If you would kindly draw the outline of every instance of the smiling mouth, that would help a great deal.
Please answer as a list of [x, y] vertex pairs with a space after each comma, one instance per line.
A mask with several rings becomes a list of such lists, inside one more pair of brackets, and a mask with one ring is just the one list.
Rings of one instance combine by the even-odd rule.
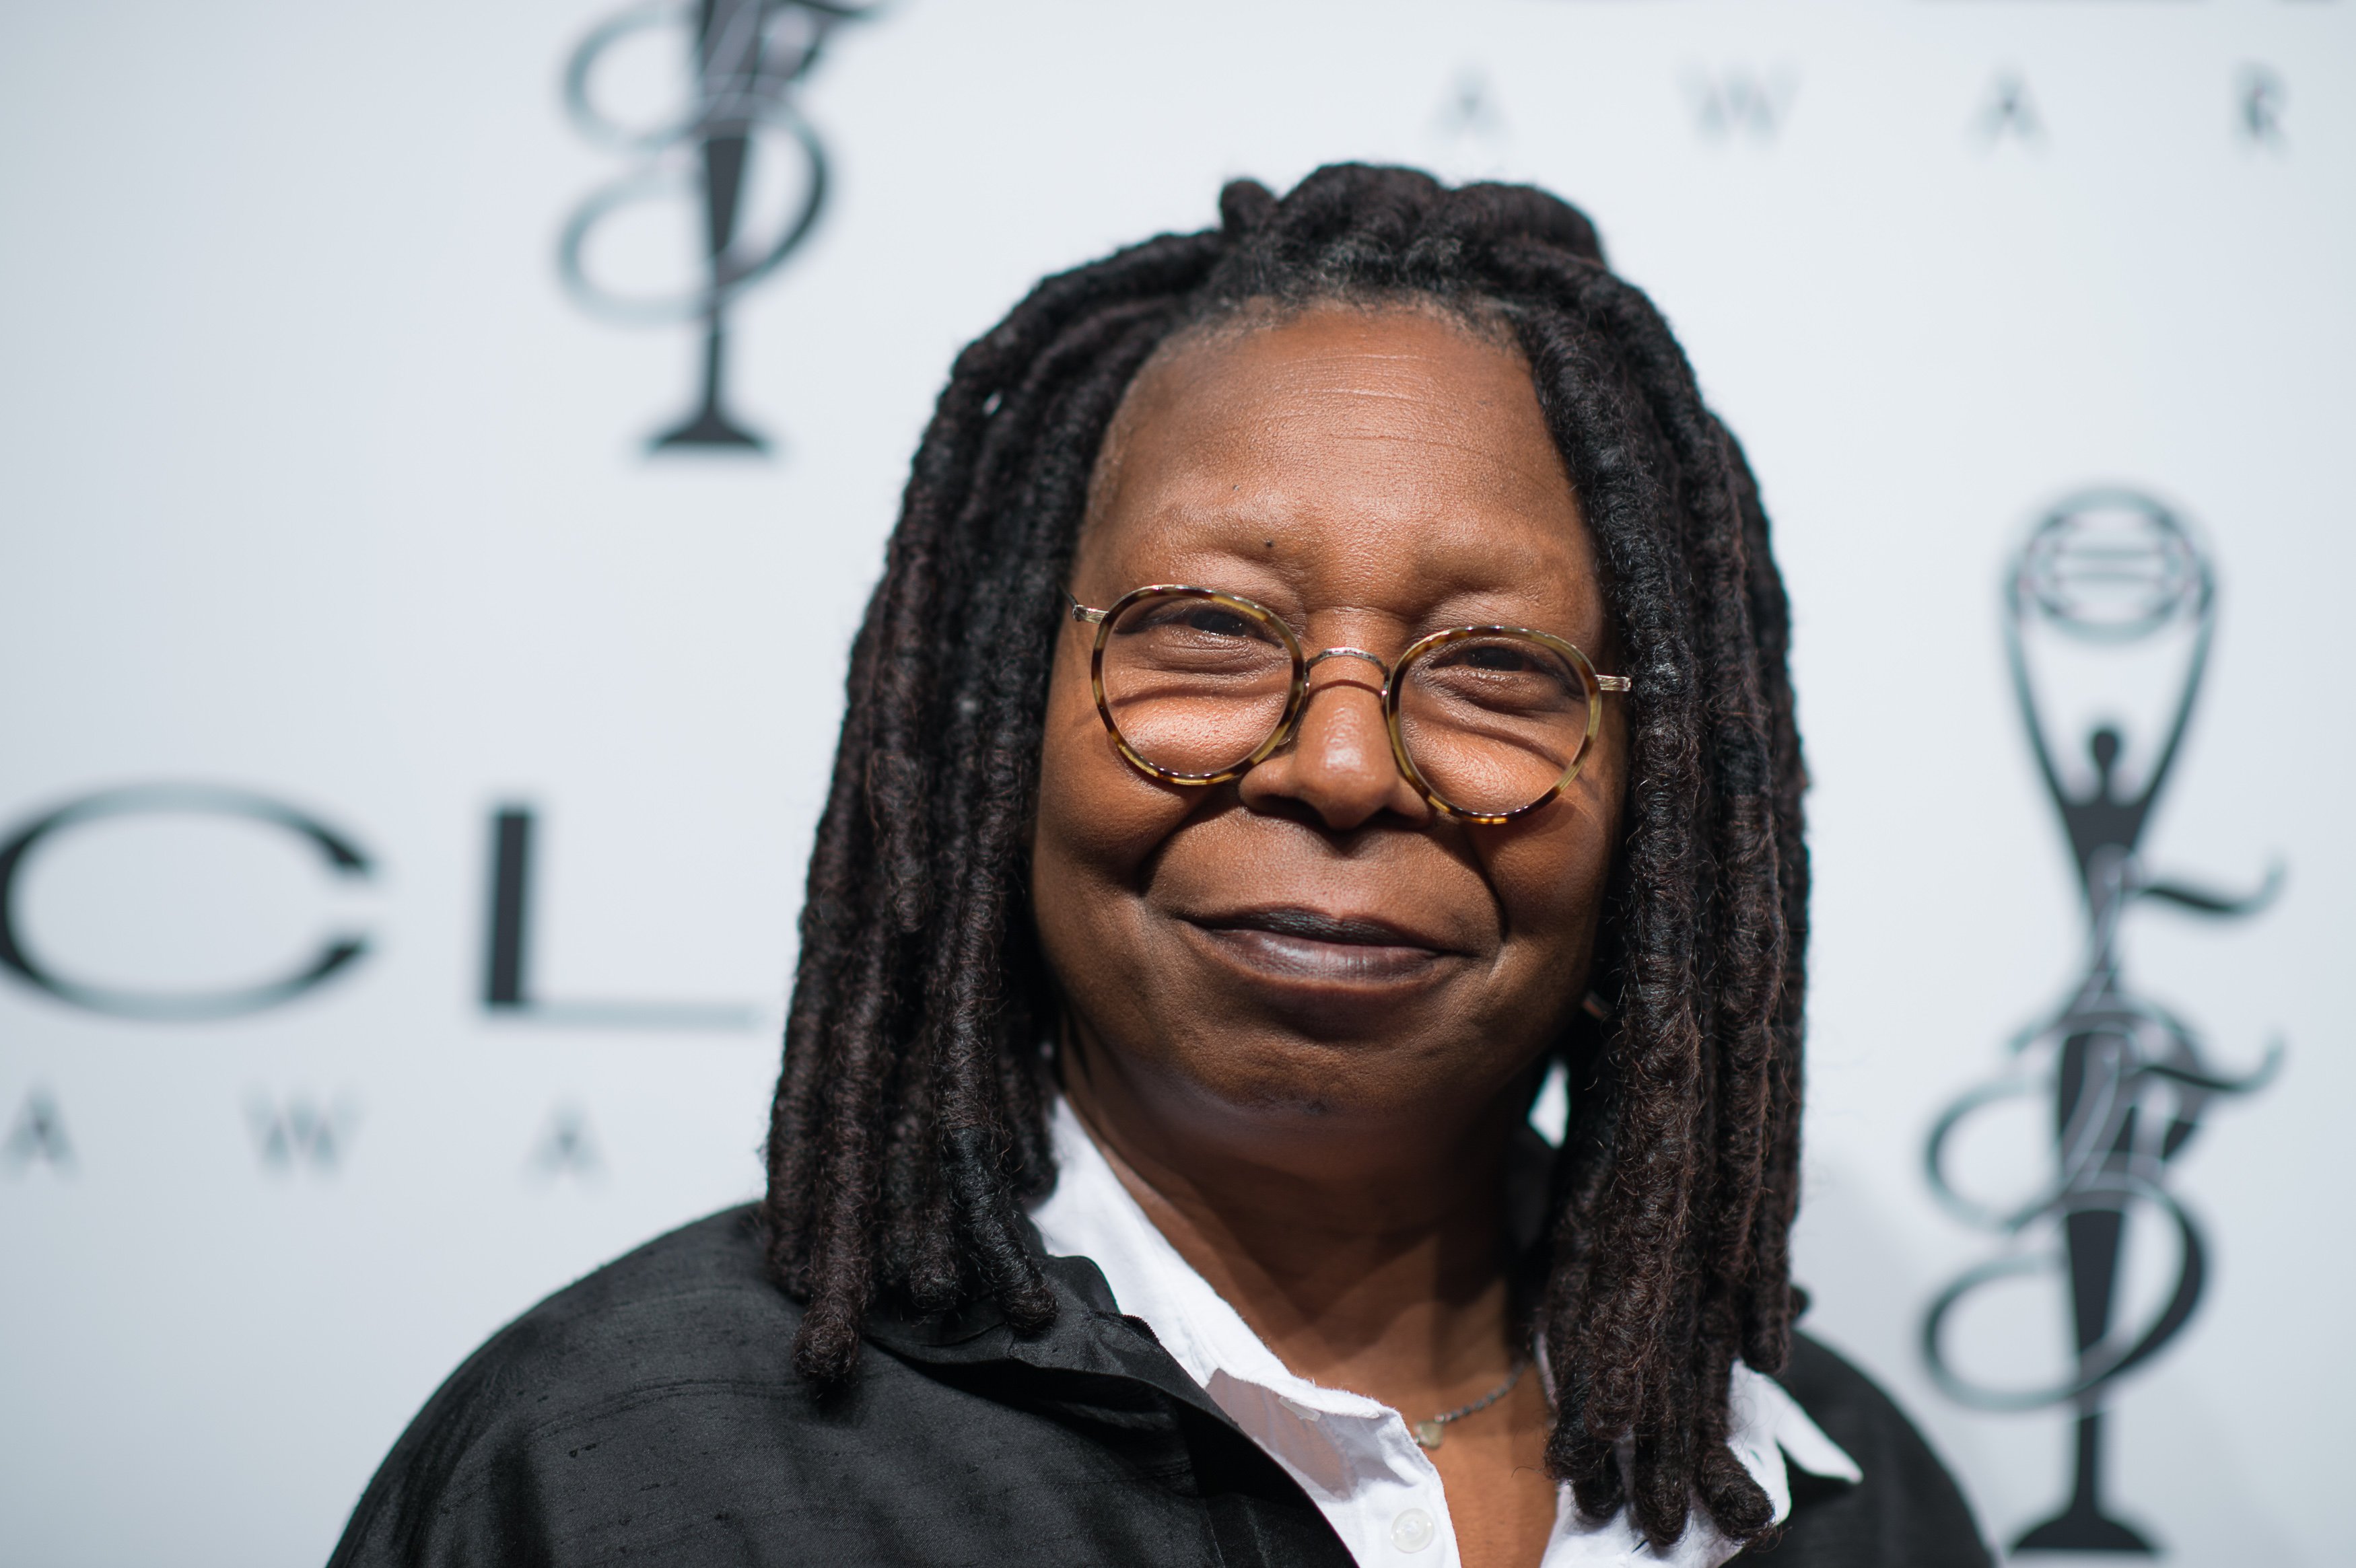
[[1274, 980], [1329, 986], [1386, 986], [1429, 977], [1444, 960], [1459, 955], [1430, 939], [1377, 918], [1336, 916], [1305, 909], [1280, 908], [1185, 918], [1228, 960]]

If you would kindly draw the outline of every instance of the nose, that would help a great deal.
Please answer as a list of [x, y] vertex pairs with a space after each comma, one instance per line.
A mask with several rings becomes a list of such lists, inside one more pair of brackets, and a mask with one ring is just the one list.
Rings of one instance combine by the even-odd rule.
[[1387, 810], [1419, 827], [1430, 820], [1432, 809], [1404, 776], [1394, 760], [1380, 698], [1382, 677], [1377, 664], [1369, 658], [1344, 656], [1324, 658], [1312, 667], [1304, 707], [1287, 745], [1243, 775], [1237, 786], [1245, 805], [1265, 810], [1289, 801], [1306, 807], [1329, 829], [1343, 833], [1360, 827]]

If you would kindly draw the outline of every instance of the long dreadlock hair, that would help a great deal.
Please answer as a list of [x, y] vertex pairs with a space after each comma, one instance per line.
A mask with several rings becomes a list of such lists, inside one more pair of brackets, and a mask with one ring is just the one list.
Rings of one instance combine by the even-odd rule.
[[1593, 973], [1616, 1005], [1607, 1023], [1582, 1017], [1556, 1048], [1574, 1086], [1534, 1312], [1558, 1387], [1547, 1463], [1595, 1517], [1625, 1506], [1655, 1545], [1682, 1533], [1692, 1498], [1738, 1539], [1767, 1528], [1772, 1506], [1726, 1445], [1730, 1362], [1782, 1371], [1794, 1307], [1786, 1243], [1796, 1195], [1807, 865], [1801, 835], [1802, 770], [1786, 667], [1788, 613], [1752, 477], [1657, 311], [1610, 269], [1581, 212], [1535, 188], [1484, 183], [1451, 189], [1414, 170], [1340, 165], [1317, 171], [1280, 200], [1252, 181], [1226, 187], [1218, 229], [1158, 238], [1047, 280], [958, 358], [918, 452], [884, 575], [853, 646], [840, 750], [811, 865], [763, 1205], [772, 1271], [807, 1306], [793, 1352], [801, 1373], [824, 1388], [853, 1375], [863, 1317], [881, 1295], [926, 1312], [991, 1299], [1019, 1330], [1044, 1328], [1056, 1307], [1024, 1239], [1023, 1206], [1054, 1184], [1046, 1123], [1056, 1001], [1027, 912], [1027, 841], [1063, 588], [1104, 432], [1140, 367], [1177, 332], [1271, 304], [1421, 302], [1507, 325], [1528, 368], [1602, 562], [1607, 603], [1633, 688], [1627, 812]]

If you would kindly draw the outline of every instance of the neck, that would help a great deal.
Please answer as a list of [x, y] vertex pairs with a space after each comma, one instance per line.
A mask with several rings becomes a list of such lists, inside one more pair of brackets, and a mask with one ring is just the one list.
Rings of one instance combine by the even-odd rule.
[[1419, 1117], [1399, 1126], [1333, 1128], [1282, 1112], [1176, 1104], [1137, 1082], [1101, 1049], [1074, 1039], [1064, 1054], [1065, 1092], [1122, 1183], [1164, 1236], [1293, 1371], [1324, 1384], [1355, 1389], [1414, 1415], [1462, 1403], [1491, 1388], [1515, 1361], [1504, 1200], [1505, 1155], [1522, 1098], [1515, 1088], [1457, 1117]]

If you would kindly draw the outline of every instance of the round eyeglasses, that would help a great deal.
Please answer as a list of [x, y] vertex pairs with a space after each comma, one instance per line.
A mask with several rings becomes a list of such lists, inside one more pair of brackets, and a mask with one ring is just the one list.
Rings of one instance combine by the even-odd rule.
[[1151, 778], [1183, 786], [1227, 783], [1273, 753], [1290, 740], [1306, 702], [1310, 670], [1333, 657], [1364, 659], [1384, 672], [1380, 698], [1394, 756], [1402, 773], [1437, 812], [1481, 824], [1501, 824], [1545, 805], [1575, 778], [1601, 725], [1602, 696], [1633, 689], [1629, 677], [1599, 675], [1581, 650], [1551, 634], [1511, 625], [1468, 625], [1435, 631], [1413, 643], [1393, 662], [1363, 649], [1340, 645], [1307, 655], [1290, 626], [1267, 607], [1237, 595], [1195, 586], [1160, 584], [1137, 588], [1104, 610], [1070, 601], [1072, 619], [1096, 626], [1090, 674], [1097, 706], [1122, 757]]

